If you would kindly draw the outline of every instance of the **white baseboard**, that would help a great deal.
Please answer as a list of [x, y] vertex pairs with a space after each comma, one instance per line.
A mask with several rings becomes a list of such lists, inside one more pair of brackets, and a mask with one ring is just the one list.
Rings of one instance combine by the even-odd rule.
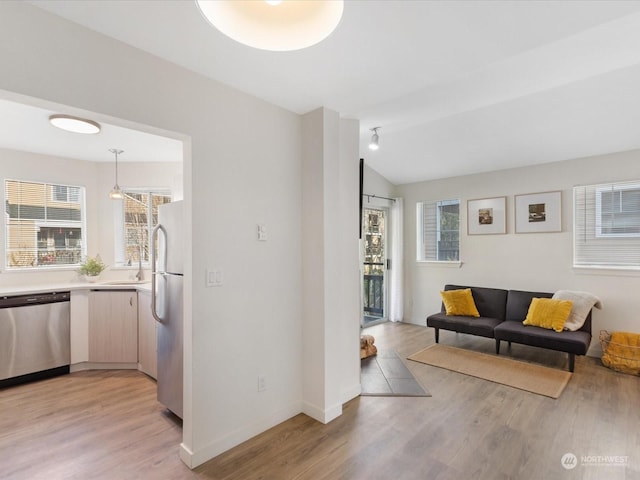
[[343, 391], [341, 401], [343, 405], [354, 398], [358, 397], [361, 393], [362, 389], [361, 388], [361, 384], [359, 383]]
[[332, 406], [326, 409], [322, 409], [314, 405], [307, 402], [303, 402], [302, 412], [308, 416], [324, 424], [328, 423], [332, 420], [338, 417], [342, 414], [342, 403]]
[[[294, 403], [273, 413], [267, 417], [235, 431], [218, 440], [212, 442], [197, 451], [193, 451], [183, 442], [180, 446], [180, 458], [188, 467], [192, 469], [251, 438], [301, 413], [325, 424], [342, 415], [342, 403], [324, 410], [306, 402], [301, 403]], [[359, 383], [343, 391], [342, 398], [344, 403], [360, 395], [362, 387]]]
[[197, 450], [193, 451], [184, 444], [180, 444], [180, 458], [188, 467], [192, 469], [255, 436], [301, 413], [301, 403], [293, 403], [284, 408], [280, 409], [261, 419], [251, 424], [241, 428], [219, 439], [217, 439]]
[[122, 370], [129, 369], [138, 370], [138, 363], [105, 363], [85, 362], [81, 362], [71, 365], [70, 366], [70, 373], [81, 371], [90, 370], [106, 370], [113, 369]]

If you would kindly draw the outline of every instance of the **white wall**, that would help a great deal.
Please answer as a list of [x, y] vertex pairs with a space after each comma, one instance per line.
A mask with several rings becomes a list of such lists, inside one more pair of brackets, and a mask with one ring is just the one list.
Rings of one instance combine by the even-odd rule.
[[[394, 185], [372, 168], [368, 166], [365, 159], [363, 182], [363, 193], [367, 194], [393, 198], [395, 189]], [[369, 201], [373, 204], [376, 200], [372, 198], [367, 199], [365, 196], [364, 200], [365, 204]]]
[[[0, 2], [0, 95], [18, 94], [60, 105], [71, 105], [76, 114], [85, 113], [98, 121], [120, 122], [163, 132], [184, 142], [184, 165], [185, 235], [188, 240], [185, 244], [185, 405], [181, 458], [192, 467], [302, 411], [302, 255], [311, 247], [302, 243], [302, 144], [301, 117], [52, 15], [23, 2]], [[205, 269], [215, 267], [224, 270], [224, 286], [205, 288]], [[311, 378], [326, 390], [340, 390], [343, 375]], [[342, 344], [331, 345], [333, 354], [357, 363], [357, 354], [349, 355]], [[258, 222], [267, 225], [268, 241], [259, 243], [255, 229]], [[267, 390], [263, 392], [256, 391], [258, 374], [266, 377]], [[337, 282], [345, 272], [340, 264], [332, 274]], [[349, 129], [352, 140], [357, 146], [357, 129]], [[324, 177], [316, 179], [327, 187]]]
[[[342, 404], [360, 393], [359, 369], [358, 258], [358, 134], [359, 122], [352, 120], [341, 120], [338, 113], [322, 108], [303, 115], [303, 168], [302, 173], [303, 195], [302, 242], [308, 247], [303, 252], [302, 262], [303, 280], [303, 412], [325, 424], [342, 413]], [[324, 382], [317, 382], [316, 378], [323, 378]]]
[[[439, 310], [441, 302], [439, 292], [445, 283], [552, 292], [559, 289], [567, 289], [589, 291], [601, 298], [604, 306], [602, 310], [593, 310], [593, 338], [590, 354], [599, 354], [598, 333], [602, 329], [640, 331], [640, 320], [636, 317], [640, 307], [640, 297], [636, 293], [640, 287], [640, 274], [615, 271], [597, 272], [572, 269], [572, 187], [576, 185], [640, 179], [640, 150], [593, 157], [576, 159], [536, 166], [399, 186], [395, 193], [405, 198], [405, 321], [425, 325], [426, 316]], [[428, 265], [416, 263], [416, 203], [421, 200], [461, 199], [461, 235], [460, 244], [461, 268]], [[562, 232], [518, 234], [514, 233], [514, 195], [557, 190], [562, 191]], [[507, 235], [467, 235], [467, 200], [496, 197], [507, 196]]]
[[[0, 149], [0, 194], [4, 199], [4, 180], [8, 179], [76, 185], [86, 187], [86, 229], [85, 236], [88, 254], [93, 256], [99, 253], [107, 265], [114, 266], [114, 210], [117, 204], [107, 197], [113, 185], [113, 163], [104, 164], [5, 149]], [[182, 164], [154, 163], [120, 163], [119, 174], [123, 186], [165, 186], [171, 188], [175, 178], [181, 174]], [[9, 286], [72, 282], [78, 280], [75, 268], [63, 268], [50, 271], [3, 271], [0, 275], [0, 287]], [[128, 278], [130, 271], [109, 269], [103, 273], [103, 279]], [[5, 244], [4, 221], [0, 225], [0, 246]]]
[[335, 277], [330, 280], [339, 293], [338, 314], [335, 319], [335, 338], [336, 348], [331, 350], [335, 357], [332, 365], [339, 373], [340, 401], [344, 403], [360, 394], [360, 326], [361, 312], [360, 297], [361, 285], [359, 249], [359, 120], [340, 119], [340, 149], [339, 178], [337, 187], [340, 197], [340, 206], [337, 213], [337, 232], [339, 236], [339, 253], [336, 258], [340, 264]]

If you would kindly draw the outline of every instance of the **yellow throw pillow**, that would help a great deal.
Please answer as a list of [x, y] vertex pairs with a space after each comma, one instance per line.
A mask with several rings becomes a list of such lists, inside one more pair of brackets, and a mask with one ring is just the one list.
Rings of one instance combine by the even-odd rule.
[[572, 306], [572, 302], [568, 300], [560, 300], [545, 298], [533, 298], [528, 311], [527, 316], [523, 323], [525, 325], [532, 325], [547, 329], [552, 329], [557, 332], [561, 332], [570, 313]]
[[468, 316], [477, 317], [481, 317], [476, 307], [471, 291], [468, 287], [467, 289], [463, 289], [444, 291], [440, 292], [446, 311], [446, 315]]

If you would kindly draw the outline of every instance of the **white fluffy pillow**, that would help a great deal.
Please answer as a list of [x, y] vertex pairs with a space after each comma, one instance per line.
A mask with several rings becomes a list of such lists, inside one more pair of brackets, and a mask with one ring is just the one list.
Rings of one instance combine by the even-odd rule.
[[562, 300], [569, 300], [573, 302], [572, 308], [568, 318], [564, 326], [564, 330], [577, 331], [584, 325], [586, 319], [593, 306], [599, 309], [603, 308], [601, 302], [598, 297], [588, 292], [564, 290], [560, 290], [555, 292], [552, 298]]

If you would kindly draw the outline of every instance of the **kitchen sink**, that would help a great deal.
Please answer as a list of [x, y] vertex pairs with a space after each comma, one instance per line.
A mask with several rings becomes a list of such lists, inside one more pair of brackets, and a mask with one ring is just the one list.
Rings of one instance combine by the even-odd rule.
[[116, 280], [114, 281], [108, 281], [102, 282], [99, 284], [106, 285], [136, 285], [141, 284], [150, 283], [150, 280]]

